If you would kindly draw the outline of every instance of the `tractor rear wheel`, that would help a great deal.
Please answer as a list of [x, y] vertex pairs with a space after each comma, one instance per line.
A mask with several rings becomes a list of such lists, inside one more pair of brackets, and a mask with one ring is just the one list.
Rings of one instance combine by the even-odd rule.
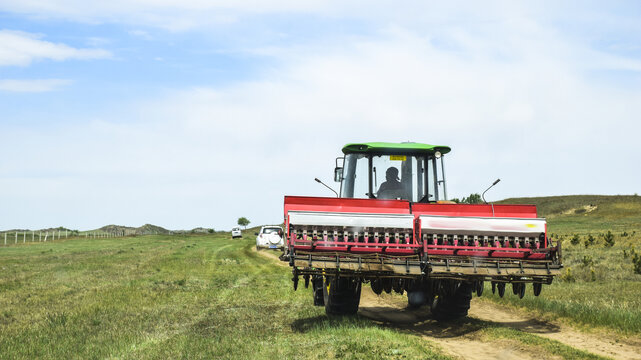
[[450, 320], [467, 316], [470, 306], [470, 302], [472, 298], [472, 293], [476, 284], [474, 283], [461, 282], [453, 295], [445, 294], [439, 294], [432, 299], [431, 310], [433, 317], [437, 320]]
[[354, 278], [346, 278], [342, 277], [338, 278], [328, 276], [325, 278], [325, 282], [323, 288], [323, 294], [326, 313], [328, 315], [352, 315], [357, 313], [360, 302], [361, 284], [360, 279]]

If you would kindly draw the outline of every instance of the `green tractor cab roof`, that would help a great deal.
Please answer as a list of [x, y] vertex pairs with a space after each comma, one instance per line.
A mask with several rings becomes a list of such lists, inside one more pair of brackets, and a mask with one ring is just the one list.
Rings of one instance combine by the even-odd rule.
[[374, 142], [368, 143], [358, 143], [345, 145], [342, 150], [344, 154], [357, 153], [377, 154], [386, 155], [386, 154], [397, 155], [426, 154], [434, 154], [437, 150], [442, 154], [446, 154], [452, 150], [447, 146], [434, 145], [410, 142], [398, 143]]

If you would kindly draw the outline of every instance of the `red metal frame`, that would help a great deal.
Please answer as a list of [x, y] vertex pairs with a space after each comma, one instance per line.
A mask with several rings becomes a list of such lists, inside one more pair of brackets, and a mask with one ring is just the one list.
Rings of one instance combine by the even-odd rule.
[[350, 213], [399, 214], [410, 214], [410, 205], [409, 201], [399, 200], [357, 199], [345, 198], [309, 197], [300, 196], [285, 196], [284, 206], [285, 218], [290, 210], [305, 211], [340, 212]]
[[[420, 215], [434, 215], [472, 217], [533, 218], [537, 218], [536, 205], [500, 205], [478, 204], [435, 204], [411, 203], [403, 200], [389, 200], [286, 196], [284, 201], [285, 221], [288, 245], [293, 249], [306, 251], [329, 252], [378, 253], [397, 255], [404, 255], [420, 253], [431, 255], [451, 255], [483, 257], [514, 258], [543, 259], [548, 255], [544, 249], [548, 247], [547, 234], [547, 223], [545, 229], [545, 238], [542, 249], [534, 248], [520, 248], [489, 246], [440, 245], [430, 244], [422, 240], [422, 235]], [[405, 243], [397, 243], [380, 236], [375, 242], [366, 242], [329, 241], [321, 235], [314, 240], [310, 234], [307, 239], [293, 239], [289, 232], [289, 211], [305, 211], [383, 214], [413, 214], [415, 218], [413, 233], [414, 237]]]

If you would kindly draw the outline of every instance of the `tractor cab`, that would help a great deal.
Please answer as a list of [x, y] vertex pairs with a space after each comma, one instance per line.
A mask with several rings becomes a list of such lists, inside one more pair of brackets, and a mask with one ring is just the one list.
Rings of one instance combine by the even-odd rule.
[[444, 155], [450, 152], [450, 147], [408, 142], [404, 143], [377, 143], [368, 143], [349, 144], [343, 147], [344, 157], [337, 158], [334, 178], [336, 182], [340, 182], [340, 198], [396, 199], [422, 203], [435, 202], [447, 199], [444, 165]]

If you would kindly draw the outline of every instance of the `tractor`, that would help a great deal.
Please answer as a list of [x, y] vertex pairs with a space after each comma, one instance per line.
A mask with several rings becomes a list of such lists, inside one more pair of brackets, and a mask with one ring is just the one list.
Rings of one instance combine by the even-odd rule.
[[444, 158], [451, 151], [450, 147], [408, 142], [404, 143], [389, 143], [376, 142], [347, 144], [342, 149], [344, 156], [337, 158], [333, 179], [341, 186], [335, 197], [284, 196], [285, 251], [280, 258], [292, 267], [294, 290], [302, 277], [306, 289], [311, 284], [314, 305], [324, 306], [327, 315], [349, 315], [358, 312], [362, 287], [368, 283], [374, 293], [406, 293], [409, 307], [429, 306], [433, 317], [439, 321], [467, 316], [473, 294], [481, 296], [487, 282], [502, 298], [509, 284], [515, 296], [523, 297], [529, 283], [535, 297], [541, 294], [542, 284], [550, 284], [562, 268], [560, 243], [553, 244], [547, 235], [546, 220], [537, 216], [536, 205], [478, 204], [463, 204], [448, 200]]

